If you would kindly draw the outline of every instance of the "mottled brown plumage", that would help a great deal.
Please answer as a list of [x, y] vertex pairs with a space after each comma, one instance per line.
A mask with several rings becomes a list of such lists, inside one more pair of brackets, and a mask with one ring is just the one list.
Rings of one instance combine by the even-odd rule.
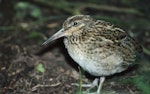
[[[133, 39], [127, 35], [127, 33], [121, 29], [108, 22], [99, 20], [95, 20], [89, 16], [87, 15], [77, 15], [75, 16], [69, 17], [64, 23], [62, 29], [45, 42], [42, 44], [44, 45], [52, 41], [61, 37], [64, 37], [64, 42], [65, 46], [67, 49], [69, 54], [73, 59], [75, 61], [86, 71], [95, 76], [99, 76], [103, 77], [102, 81], [104, 81], [104, 77], [107, 76], [117, 73], [121, 72], [127, 69], [135, 60], [137, 49], [139, 47]], [[98, 94], [100, 93], [101, 85], [100, 85], [97, 92]]]

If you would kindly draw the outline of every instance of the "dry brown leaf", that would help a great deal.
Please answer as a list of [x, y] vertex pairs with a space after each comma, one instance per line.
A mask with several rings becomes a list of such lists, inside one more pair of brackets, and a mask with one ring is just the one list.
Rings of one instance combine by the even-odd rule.
[[53, 22], [55, 23], [50, 23], [46, 26], [49, 28], [53, 28], [59, 25], [57, 24], [59, 23]]

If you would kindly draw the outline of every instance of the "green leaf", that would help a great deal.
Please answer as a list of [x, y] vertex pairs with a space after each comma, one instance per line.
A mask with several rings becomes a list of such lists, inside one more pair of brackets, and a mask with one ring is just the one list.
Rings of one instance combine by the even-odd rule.
[[34, 31], [30, 32], [29, 37], [32, 38], [37, 38], [42, 36], [43, 35], [39, 32]]
[[143, 48], [144, 53], [148, 54], [149, 56], [150, 54], [150, 50], [144, 47]]
[[37, 18], [41, 17], [41, 13], [42, 14], [40, 9], [39, 8], [35, 8], [31, 11], [30, 15], [35, 18]]
[[25, 2], [20, 2], [16, 4], [16, 10], [17, 8], [20, 9], [25, 9], [29, 7], [31, 5], [29, 3]]
[[38, 64], [36, 68], [38, 71], [44, 73], [45, 72], [45, 68], [44, 68], [43, 64]]

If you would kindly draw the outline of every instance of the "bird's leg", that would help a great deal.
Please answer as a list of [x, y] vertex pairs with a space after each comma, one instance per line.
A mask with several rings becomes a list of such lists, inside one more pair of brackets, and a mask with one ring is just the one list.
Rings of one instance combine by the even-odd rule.
[[[100, 82], [98, 88], [96, 92], [89, 93], [89, 91], [90, 89], [87, 90], [88, 91], [82, 94], [101, 94], [101, 89], [102, 89], [103, 82], [105, 81], [105, 77], [100, 77]], [[94, 82], [95, 80], [93, 81]], [[97, 82], [98, 85], [98, 82]], [[97, 80], [97, 81], [99, 81]], [[91, 89], [92, 89], [92, 88]]]
[[89, 93], [91, 89], [95, 88], [93, 87], [98, 87], [98, 80], [100, 79], [96, 78], [92, 83], [88, 84], [81, 84], [81, 85], [76, 83], [72, 83], [72, 85], [84, 87], [88, 87], [88, 89], [87, 90], [82, 92], [84, 94], [96, 94], [94, 93]]
[[75, 83], [70, 84], [72, 85], [84, 87], [88, 87], [92, 88], [96, 86], [98, 86], [98, 80], [100, 80], [96, 78], [92, 83], [88, 84], [82, 84], [82, 85]]
[[102, 87], [104, 80], [105, 82], [105, 77], [100, 77], [100, 82], [97, 90], [97, 94], [100, 94]]
[[[101, 92], [102, 87], [104, 80], [105, 82], [105, 77], [100, 77], [100, 81], [99, 86], [98, 86], [98, 81], [99, 79], [96, 78], [91, 84], [84, 84], [80, 85], [76, 83], [73, 83], [72, 85], [84, 87], [89, 87], [89, 89], [88, 89], [84, 92], [82, 93], [85, 94], [100, 94]], [[88, 92], [96, 86], [97, 86], [99, 87], [98, 88], [96, 92], [90, 93]]]
[[88, 84], [82, 84], [83, 87], [90, 87], [85, 91], [88, 92], [95, 87], [98, 86], [98, 80], [100, 80], [96, 78], [92, 83]]

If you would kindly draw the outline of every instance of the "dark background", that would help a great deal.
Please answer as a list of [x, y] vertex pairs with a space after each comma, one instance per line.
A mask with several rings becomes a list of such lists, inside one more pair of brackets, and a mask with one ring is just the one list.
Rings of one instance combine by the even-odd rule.
[[[150, 54], [150, 0], [0, 0], [0, 94], [81, 94], [79, 88], [71, 85], [73, 83], [78, 82], [81, 77], [79, 74], [77, 65], [69, 56], [66, 51], [61, 39], [53, 43], [48, 47], [41, 47], [42, 42], [60, 29], [64, 20], [68, 17], [73, 15], [80, 14], [84, 14], [91, 15], [93, 18], [108, 21], [123, 29], [131, 36], [137, 40], [139, 44], [141, 44], [143, 48], [143, 53], [137, 59], [137, 65], [125, 72], [108, 77], [105, 82], [103, 88], [104, 92], [110, 91], [108, 94], [113, 94], [110, 92], [115, 91], [121, 94], [150, 94], [150, 58], [149, 60]], [[87, 83], [91, 82], [95, 78], [88, 75], [87, 74], [85, 78], [84, 74], [82, 79], [83, 83]]]

